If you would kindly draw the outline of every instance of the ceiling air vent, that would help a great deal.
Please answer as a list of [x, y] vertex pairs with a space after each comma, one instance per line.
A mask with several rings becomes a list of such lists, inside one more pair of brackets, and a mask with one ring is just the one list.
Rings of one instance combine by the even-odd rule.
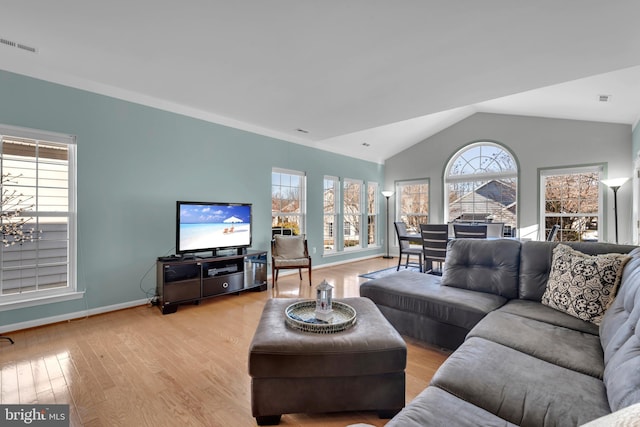
[[12, 41], [7, 39], [1, 38], [0, 39], [0, 44], [20, 49], [34, 53], [37, 53], [37, 49], [34, 47]]
[[610, 102], [611, 98], [611, 95], [606, 95], [600, 94], [602, 95], [598, 95], [598, 98], [599, 102]]

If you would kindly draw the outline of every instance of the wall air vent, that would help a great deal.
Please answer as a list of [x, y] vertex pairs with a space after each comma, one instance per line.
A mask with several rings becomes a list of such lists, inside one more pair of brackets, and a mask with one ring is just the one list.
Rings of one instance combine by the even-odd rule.
[[12, 41], [7, 39], [1, 38], [0, 39], [0, 44], [24, 50], [33, 53], [37, 53], [37, 49], [34, 47]]

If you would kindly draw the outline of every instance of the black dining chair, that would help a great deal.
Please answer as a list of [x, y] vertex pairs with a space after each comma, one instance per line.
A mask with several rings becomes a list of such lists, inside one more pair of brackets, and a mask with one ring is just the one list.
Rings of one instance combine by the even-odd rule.
[[547, 236], [546, 240], [549, 241], [554, 241], [557, 234], [560, 228], [560, 225], [558, 224], [554, 224], [550, 230], [549, 234]]
[[[421, 224], [420, 226], [424, 259], [424, 272], [436, 275], [442, 275], [444, 265], [446, 257], [448, 238], [448, 224]], [[434, 269], [434, 263], [440, 264], [438, 269]]]
[[[407, 231], [406, 224], [403, 222], [394, 222], [396, 232], [399, 243], [399, 257], [397, 271], [398, 271], [402, 263], [402, 258], [406, 255], [405, 269], [411, 265], [418, 266], [421, 272], [423, 271], [423, 249], [420, 247], [412, 247], [410, 237]], [[417, 256], [418, 258], [418, 263], [410, 263], [410, 257]]]
[[458, 224], [454, 224], [454, 234], [456, 238], [466, 238], [487, 239], [487, 225], [476, 225]]

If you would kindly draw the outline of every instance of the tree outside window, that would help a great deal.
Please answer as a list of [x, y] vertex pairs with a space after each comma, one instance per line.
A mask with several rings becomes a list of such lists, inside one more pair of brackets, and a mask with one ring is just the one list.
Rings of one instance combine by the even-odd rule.
[[542, 215], [541, 239], [547, 235], [554, 224], [561, 225], [556, 238], [559, 241], [598, 241], [600, 237], [601, 199], [600, 181], [602, 169], [601, 165], [592, 167], [574, 168], [549, 170], [541, 172], [541, 180], [542, 196], [541, 205], [543, 210]]
[[343, 187], [343, 219], [344, 223], [343, 230], [343, 234], [344, 248], [354, 248], [361, 247], [361, 227], [363, 203], [363, 182], [359, 180], [345, 179]]
[[397, 220], [405, 223], [409, 232], [415, 233], [420, 231], [419, 224], [427, 224], [429, 221], [429, 183], [428, 179], [421, 180], [403, 181], [396, 183], [397, 204], [396, 215]]
[[2, 172], [2, 218], [3, 244], [0, 248], [0, 302], [9, 303], [42, 300], [52, 297], [76, 292], [75, 251], [75, 137], [18, 128], [0, 128], [0, 168]]
[[338, 210], [339, 190], [339, 180], [337, 177], [329, 176], [324, 176], [323, 193], [323, 205], [324, 209], [323, 222], [323, 245], [325, 253], [336, 252], [336, 237], [339, 209]]
[[272, 171], [272, 228], [277, 229], [284, 229], [291, 230], [294, 235], [305, 234], [306, 188], [306, 181], [304, 172], [283, 170], [275, 168]]
[[377, 227], [379, 219], [379, 198], [378, 184], [374, 182], [368, 182], [367, 185], [367, 244], [370, 246], [377, 245], [378, 239]]

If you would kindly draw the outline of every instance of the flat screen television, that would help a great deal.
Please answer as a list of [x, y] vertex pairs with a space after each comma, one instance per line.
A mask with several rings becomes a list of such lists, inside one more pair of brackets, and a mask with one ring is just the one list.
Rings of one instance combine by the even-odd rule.
[[252, 204], [243, 203], [199, 202], [177, 201], [176, 218], [176, 253], [180, 254], [210, 251], [215, 255], [218, 249], [246, 248], [251, 246], [252, 240]]

